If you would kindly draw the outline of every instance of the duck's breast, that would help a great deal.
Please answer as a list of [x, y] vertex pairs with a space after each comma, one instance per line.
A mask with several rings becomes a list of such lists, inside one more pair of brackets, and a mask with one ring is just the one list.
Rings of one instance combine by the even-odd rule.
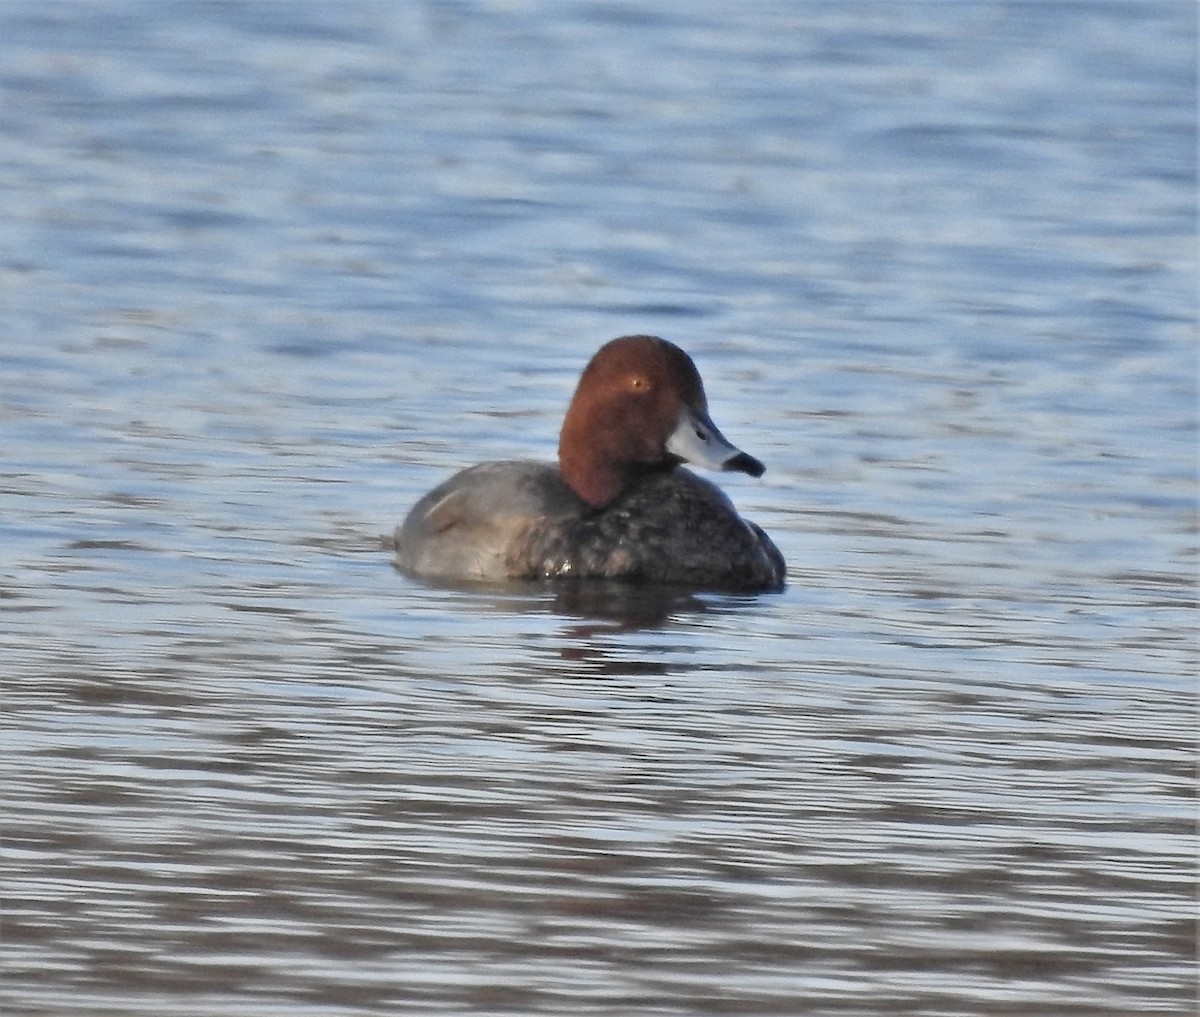
[[719, 487], [683, 468], [647, 476], [603, 510], [583, 520], [574, 528], [572, 554], [578, 573], [640, 582], [677, 584], [703, 588], [741, 590], [775, 590], [784, 586], [785, 566], [781, 553], [761, 529], [741, 518]]

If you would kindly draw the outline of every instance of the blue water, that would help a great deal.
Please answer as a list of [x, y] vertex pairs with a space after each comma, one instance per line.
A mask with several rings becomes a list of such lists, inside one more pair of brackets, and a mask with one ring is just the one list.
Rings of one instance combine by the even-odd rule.
[[[993, 3], [137, 3], [12, 0], [0, 7], [0, 300], [0, 653], [4, 662], [1, 1007], [6, 1014], [344, 1017], [369, 1014], [1192, 1014], [1195, 997], [1196, 451], [1196, 8], [1191, 2]], [[491, 457], [553, 457], [560, 418], [582, 365], [601, 342], [628, 331], [662, 334], [694, 355], [722, 431], [769, 467], [764, 478], [720, 477], [739, 510], [769, 531], [789, 562], [789, 589], [777, 596], [568, 597], [540, 586], [486, 591], [429, 588], [395, 573], [379, 543], [421, 493], [459, 467]]]

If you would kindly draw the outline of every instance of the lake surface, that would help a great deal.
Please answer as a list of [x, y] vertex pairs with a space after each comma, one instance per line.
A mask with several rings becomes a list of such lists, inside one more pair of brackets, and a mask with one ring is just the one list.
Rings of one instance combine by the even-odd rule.
[[[1184, 1015], [1195, 1006], [1196, 486], [1196, 7], [1191, 2], [983, 3], [133, 3], [12, 0], [0, 6], [3, 337], [0, 341], [0, 652], [4, 663], [2, 1012], [11, 1015], [286, 1017], [416, 1014]], [[553, 457], [560, 418], [582, 365], [601, 342], [629, 331], [658, 333], [689, 349], [704, 375], [715, 420], [769, 472], [721, 479], [741, 511], [768, 530], [790, 563], [787, 591], [760, 597], [428, 587], [397, 574], [379, 543], [419, 495], [455, 469], [490, 457]]]

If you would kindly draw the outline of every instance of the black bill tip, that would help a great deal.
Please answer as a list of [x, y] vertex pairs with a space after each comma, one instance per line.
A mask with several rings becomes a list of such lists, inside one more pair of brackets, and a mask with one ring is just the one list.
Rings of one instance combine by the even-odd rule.
[[761, 461], [743, 452], [740, 452], [722, 464], [722, 469], [726, 471], [733, 471], [742, 472], [756, 478], [761, 476], [765, 471], [765, 466]]

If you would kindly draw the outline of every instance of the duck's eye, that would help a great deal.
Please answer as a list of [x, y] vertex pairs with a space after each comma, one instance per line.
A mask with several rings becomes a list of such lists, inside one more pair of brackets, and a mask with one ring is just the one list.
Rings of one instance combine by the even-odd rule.
[[648, 379], [640, 375], [632, 375], [629, 379], [629, 386], [632, 391], [636, 393], [644, 393], [650, 390], [650, 383]]

